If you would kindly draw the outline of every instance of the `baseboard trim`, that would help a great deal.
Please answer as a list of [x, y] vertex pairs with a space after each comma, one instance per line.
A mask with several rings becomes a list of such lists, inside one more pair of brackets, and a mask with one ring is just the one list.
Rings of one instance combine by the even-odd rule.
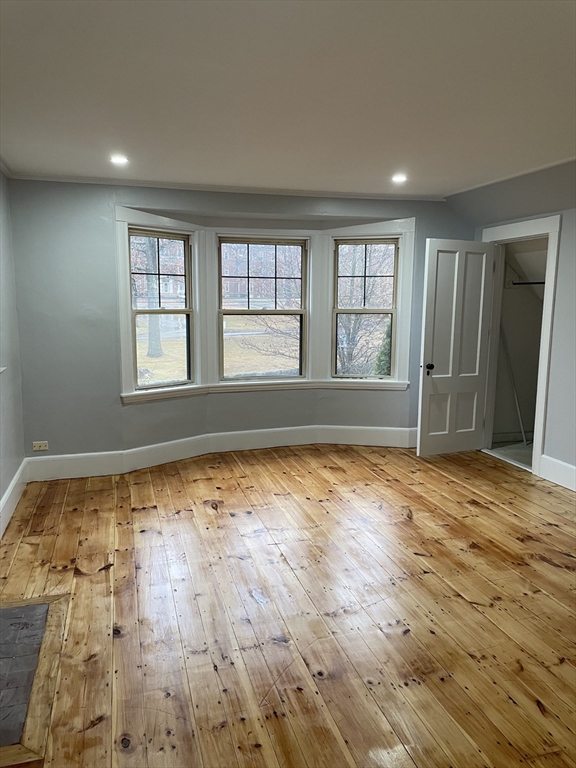
[[28, 476], [27, 472], [28, 468], [26, 457], [21, 463], [0, 501], [0, 537], [3, 535], [28, 481]]
[[544, 454], [540, 460], [540, 468], [539, 475], [543, 478], [576, 492], [576, 467], [565, 462], [553, 458]]
[[27, 482], [119, 474], [210, 453], [318, 443], [391, 447], [416, 447], [416, 428], [392, 428], [320, 425], [209, 434], [120, 451], [35, 457], [29, 457], [24, 459], [0, 502], [0, 537], [4, 533]]
[[41, 481], [65, 478], [119, 474], [165, 463], [210, 453], [316, 443], [383, 446], [390, 447], [414, 447], [416, 443], [416, 428], [393, 428], [320, 425], [209, 434], [120, 451], [38, 457], [30, 457], [26, 460], [27, 472], [27, 481]]

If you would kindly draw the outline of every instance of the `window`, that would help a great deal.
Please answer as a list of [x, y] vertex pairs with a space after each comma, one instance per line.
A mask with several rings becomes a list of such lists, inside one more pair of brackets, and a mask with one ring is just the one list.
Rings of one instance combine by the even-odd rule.
[[269, 390], [325, 389], [352, 390], [406, 390], [409, 384], [411, 306], [413, 290], [414, 218], [341, 227], [300, 229], [206, 227], [116, 205], [117, 255], [121, 357], [122, 403], [129, 404], [215, 393]]
[[188, 236], [136, 230], [129, 230], [132, 324], [132, 331], [134, 343], [134, 373], [137, 388], [162, 387], [192, 382], [191, 357], [191, 326], [192, 322], [189, 246]]
[[304, 300], [305, 290], [304, 282], [306, 253], [306, 240], [254, 240], [221, 238], [219, 242], [220, 274], [221, 379], [297, 377], [303, 375]]
[[334, 317], [334, 358], [333, 375], [337, 377], [390, 377], [393, 373], [393, 349], [395, 328], [396, 282], [398, 240], [335, 240], [336, 278]]

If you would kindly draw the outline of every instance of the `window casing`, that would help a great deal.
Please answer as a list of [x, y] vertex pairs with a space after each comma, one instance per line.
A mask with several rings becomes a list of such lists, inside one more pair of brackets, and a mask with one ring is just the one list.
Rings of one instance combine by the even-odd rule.
[[371, 238], [367, 239], [338, 239], [334, 241], [334, 265], [335, 274], [333, 320], [333, 349], [332, 376], [336, 378], [392, 378], [395, 374], [395, 351], [398, 261], [398, 239]]
[[[212, 227], [116, 205], [117, 274], [119, 301], [122, 401], [125, 405], [215, 393], [311, 389], [358, 390], [405, 390], [409, 387], [411, 310], [413, 283], [415, 218], [339, 227], [329, 230], [323, 227], [277, 229], [223, 224]], [[302, 375], [261, 376], [222, 378], [222, 356], [221, 283], [219, 240], [241, 243], [253, 242], [304, 243], [302, 278], [302, 308], [288, 310], [288, 314], [304, 313], [301, 351]], [[396, 273], [392, 370], [390, 376], [334, 376], [334, 300], [335, 268], [334, 245], [337, 240], [356, 242], [394, 240], [398, 242]], [[162, 376], [138, 382], [133, 312], [152, 314], [147, 307], [132, 308], [129, 231], [187, 241], [186, 309], [170, 308], [189, 314], [188, 340], [190, 377], [176, 384], [176, 376], [168, 381]], [[232, 295], [240, 290], [234, 277], [226, 276]], [[189, 374], [182, 364], [183, 375]], [[143, 367], [153, 369], [146, 362]]]
[[134, 386], [136, 390], [190, 384], [194, 381], [192, 345], [193, 332], [191, 266], [189, 236], [143, 229], [128, 228], [130, 275], [131, 321], [134, 379]]
[[277, 379], [303, 377], [305, 370], [306, 313], [305, 308], [307, 256], [307, 241], [300, 239], [269, 238], [220, 237], [218, 243], [219, 285], [220, 377], [222, 381], [244, 379]]

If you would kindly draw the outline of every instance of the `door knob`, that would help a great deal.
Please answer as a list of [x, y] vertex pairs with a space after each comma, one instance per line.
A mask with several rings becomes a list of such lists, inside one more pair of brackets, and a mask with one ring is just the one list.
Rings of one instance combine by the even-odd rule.
[[429, 376], [430, 374], [430, 370], [431, 372], [434, 368], [435, 367], [433, 363], [430, 363], [426, 364], [426, 371], [427, 371], [426, 375]]

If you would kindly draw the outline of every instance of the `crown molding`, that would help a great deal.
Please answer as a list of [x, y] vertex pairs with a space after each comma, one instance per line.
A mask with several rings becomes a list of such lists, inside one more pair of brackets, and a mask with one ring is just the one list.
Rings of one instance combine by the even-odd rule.
[[400, 195], [369, 193], [325, 191], [315, 190], [273, 189], [249, 187], [201, 184], [175, 183], [112, 178], [73, 176], [68, 177], [35, 175], [14, 172], [10, 171], [7, 175], [11, 178], [19, 180], [64, 183], [105, 185], [129, 187], [139, 187], [182, 190], [182, 191], [284, 196], [355, 199], [361, 199], [420, 202], [446, 202], [446, 197], [435, 195]]

